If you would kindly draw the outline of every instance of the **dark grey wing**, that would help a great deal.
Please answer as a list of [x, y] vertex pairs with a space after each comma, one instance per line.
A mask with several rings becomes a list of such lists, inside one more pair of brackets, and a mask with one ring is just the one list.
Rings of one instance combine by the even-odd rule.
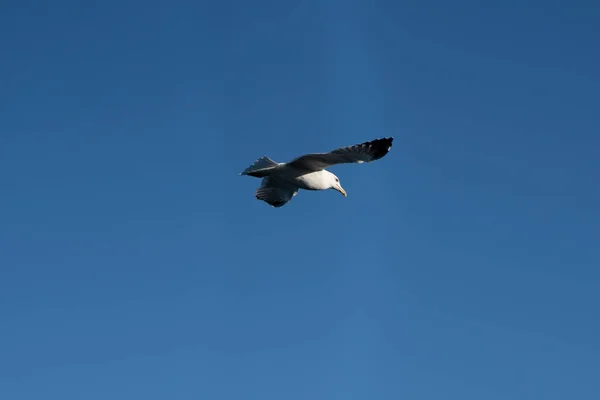
[[298, 188], [277, 180], [270, 177], [265, 177], [262, 181], [261, 186], [256, 190], [255, 195], [256, 198], [265, 202], [274, 207], [281, 207], [290, 201], [298, 192]]
[[319, 153], [303, 155], [285, 164], [295, 168], [312, 171], [316, 171], [324, 169], [335, 164], [348, 163], [358, 163], [371, 162], [383, 158], [390, 150], [392, 146], [393, 138], [387, 138], [377, 139], [359, 144], [340, 148], [327, 153]]

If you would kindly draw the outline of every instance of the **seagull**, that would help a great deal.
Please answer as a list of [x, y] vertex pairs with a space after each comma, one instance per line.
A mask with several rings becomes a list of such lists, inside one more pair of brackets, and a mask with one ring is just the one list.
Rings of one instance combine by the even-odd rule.
[[332, 189], [340, 192], [343, 196], [347, 196], [347, 192], [343, 188], [338, 177], [325, 169], [336, 164], [351, 163], [360, 163], [371, 162], [382, 158], [391, 150], [393, 137], [374, 140], [355, 145], [342, 147], [326, 153], [305, 154], [286, 163], [275, 162], [266, 155], [259, 158], [240, 174], [263, 179], [255, 194], [256, 199], [261, 200], [273, 207], [278, 208], [288, 203], [302, 189], [311, 191]]

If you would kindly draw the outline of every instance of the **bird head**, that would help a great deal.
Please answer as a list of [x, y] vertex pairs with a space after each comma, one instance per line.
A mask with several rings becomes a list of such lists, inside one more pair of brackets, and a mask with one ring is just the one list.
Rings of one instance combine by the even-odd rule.
[[343, 187], [341, 185], [339, 179], [336, 175], [332, 174], [331, 175], [331, 188], [341, 193], [343, 196], [347, 196], [347, 194]]

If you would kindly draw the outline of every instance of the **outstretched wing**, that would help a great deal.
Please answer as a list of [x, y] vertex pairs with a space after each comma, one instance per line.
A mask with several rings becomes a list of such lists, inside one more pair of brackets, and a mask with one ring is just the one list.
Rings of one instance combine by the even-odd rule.
[[316, 171], [324, 169], [335, 164], [348, 163], [356, 163], [371, 162], [382, 158], [389, 152], [392, 146], [393, 137], [378, 139], [351, 146], [342, 147], [327, 153], [323, 153], [307, 154], [299, 157], [286, 164], [295, 168], [311, 171]]
[[277, 180], [270, 177], [263, 178], [261, 186], [256, 190], [255, 195], [256, 198], [265, 202], [274, 207], [281, 207], [291, 200], [298, 192], [298, 188]]

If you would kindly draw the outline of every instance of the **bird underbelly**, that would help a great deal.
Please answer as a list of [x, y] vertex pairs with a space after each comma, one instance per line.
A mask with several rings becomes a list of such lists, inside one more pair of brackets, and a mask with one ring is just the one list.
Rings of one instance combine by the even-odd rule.
[[280, 168], [272, 171], [270, 175], [272, 178], [291, 185], [298, 188], [306, 190], [323, 190], [329, 188], [327, 178], [327, 174], [324, 170], [305, 173], [305, 171], [285, 168]]
[[327, 188], [326, 184], [321, 171], [316, 171], [318, 172], [314, 172], [298, 176], [294, 178], [294, 183], [300, 188], [307, 190], [323, 190]]

